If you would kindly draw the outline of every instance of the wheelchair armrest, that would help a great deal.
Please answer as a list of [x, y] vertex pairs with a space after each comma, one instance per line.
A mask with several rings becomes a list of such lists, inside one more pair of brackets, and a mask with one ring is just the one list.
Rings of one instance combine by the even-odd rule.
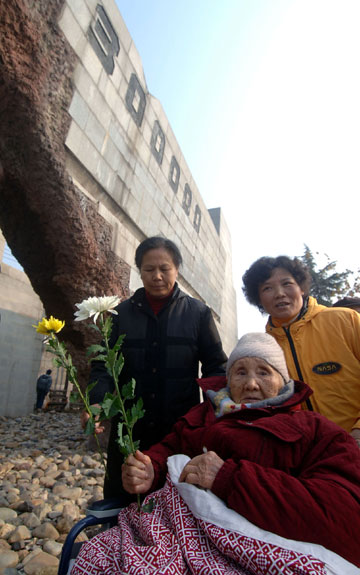
[[68, 534], [64, 543], [60, 560], [58, 571], [58, 575], [66, 575], [68, 571], [73, 546], [76, 538], [81, 531], [87, 527], [99, 524], [109, 523], [115, 526], [117, 515], [121, 509], [128, 504], [127, 498], [119, 499], [109, 499], [97, 501], [91, 504], [87, 510], [86, 508], [86, 517], [85, 517], [75, 524]]
[[[86, 515], [95, 517], [99, 519], [107, 518], [107, 521], [104, 521], [105, 523], [109, 521], [110, 518], [117, 516], [121, 509], [128, 504], [124, 499], [119, 498], [110, 499], [100, 500], [93, 503], [86, 509]], [[98, 522], [103, 523], [103, 520]]]

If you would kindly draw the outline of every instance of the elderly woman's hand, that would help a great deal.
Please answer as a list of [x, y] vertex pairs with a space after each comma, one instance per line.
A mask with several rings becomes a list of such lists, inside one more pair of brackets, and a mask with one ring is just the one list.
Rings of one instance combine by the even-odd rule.
[[150, 489], [154, 478], [154, 469], [150, 457], [137, 450], [135, 453], [128, 456], [125, 462], [122, 466], [122, 483], [125, 490], [129, 493], [134, 494], [145, 493]]
[[360, 429], [356, 428], [351, 431], [351, 435], [355, 440], [359, 448], [360, 448]]
[[210, 451], [195, 457], [190, 461], [187, 464], [182, 471], [179, 480], [181, 482], [186, 482], [207, 489], [211, 489], [216, 476], [218, 472], [224, 463], [224, 462], [214, 451]]

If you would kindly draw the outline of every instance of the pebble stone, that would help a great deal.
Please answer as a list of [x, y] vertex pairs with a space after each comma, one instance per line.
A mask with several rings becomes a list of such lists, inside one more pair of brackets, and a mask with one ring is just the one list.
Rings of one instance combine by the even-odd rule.
[[[68, 532], [75, 523], [84, 516], [86, 507], [91, 502], [102, 498], [104, 472], [98, 453], [90, 450], [88, 438], [82, 432], [79, 413], [49, 411], [16, 418], [0, 416], [0, 575], [56, 575], [62, 546]], [[83, 532], [78, 540], [84, 540], [88, 537]]]

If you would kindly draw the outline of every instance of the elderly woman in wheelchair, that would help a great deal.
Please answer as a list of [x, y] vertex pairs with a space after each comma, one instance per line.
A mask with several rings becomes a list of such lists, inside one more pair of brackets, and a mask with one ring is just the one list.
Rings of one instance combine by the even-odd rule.
[[242, 337], [228, 359], [227, 376], [198, 380], [206, 398], [203, 403], [193, 408], [175, 424], [171, 433], [149, 450], [129, 456], [122, 469], [122, 484], [129, 493], [145, 495], [144, 504], [139, 513], [135, 502], [120, 511], [117, 525], [82, 545], [70, 574], [199, 574], [207, 573], [230, 574], [282, 574], [355, 575], [360, 569], [360, 452], [354, 440], [347, 432], [317, 413], [301, 410], [300, 405], [312, 392], [304, 382], [290, 380], [282, 350], [270, 334], [254, 333]]

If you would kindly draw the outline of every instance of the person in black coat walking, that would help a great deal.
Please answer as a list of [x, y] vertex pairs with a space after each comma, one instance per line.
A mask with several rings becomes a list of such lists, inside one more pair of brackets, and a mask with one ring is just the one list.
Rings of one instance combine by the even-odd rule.
[[48, 369], [45, 374], [40, 375], [37, 381], [36, 390], [37, 396], [35, 410], [41, 410], [43, 406], [44, 400], [46, 396], [50, 390], [52, 383], [52, 378], [51, 376], [52, 370]]

